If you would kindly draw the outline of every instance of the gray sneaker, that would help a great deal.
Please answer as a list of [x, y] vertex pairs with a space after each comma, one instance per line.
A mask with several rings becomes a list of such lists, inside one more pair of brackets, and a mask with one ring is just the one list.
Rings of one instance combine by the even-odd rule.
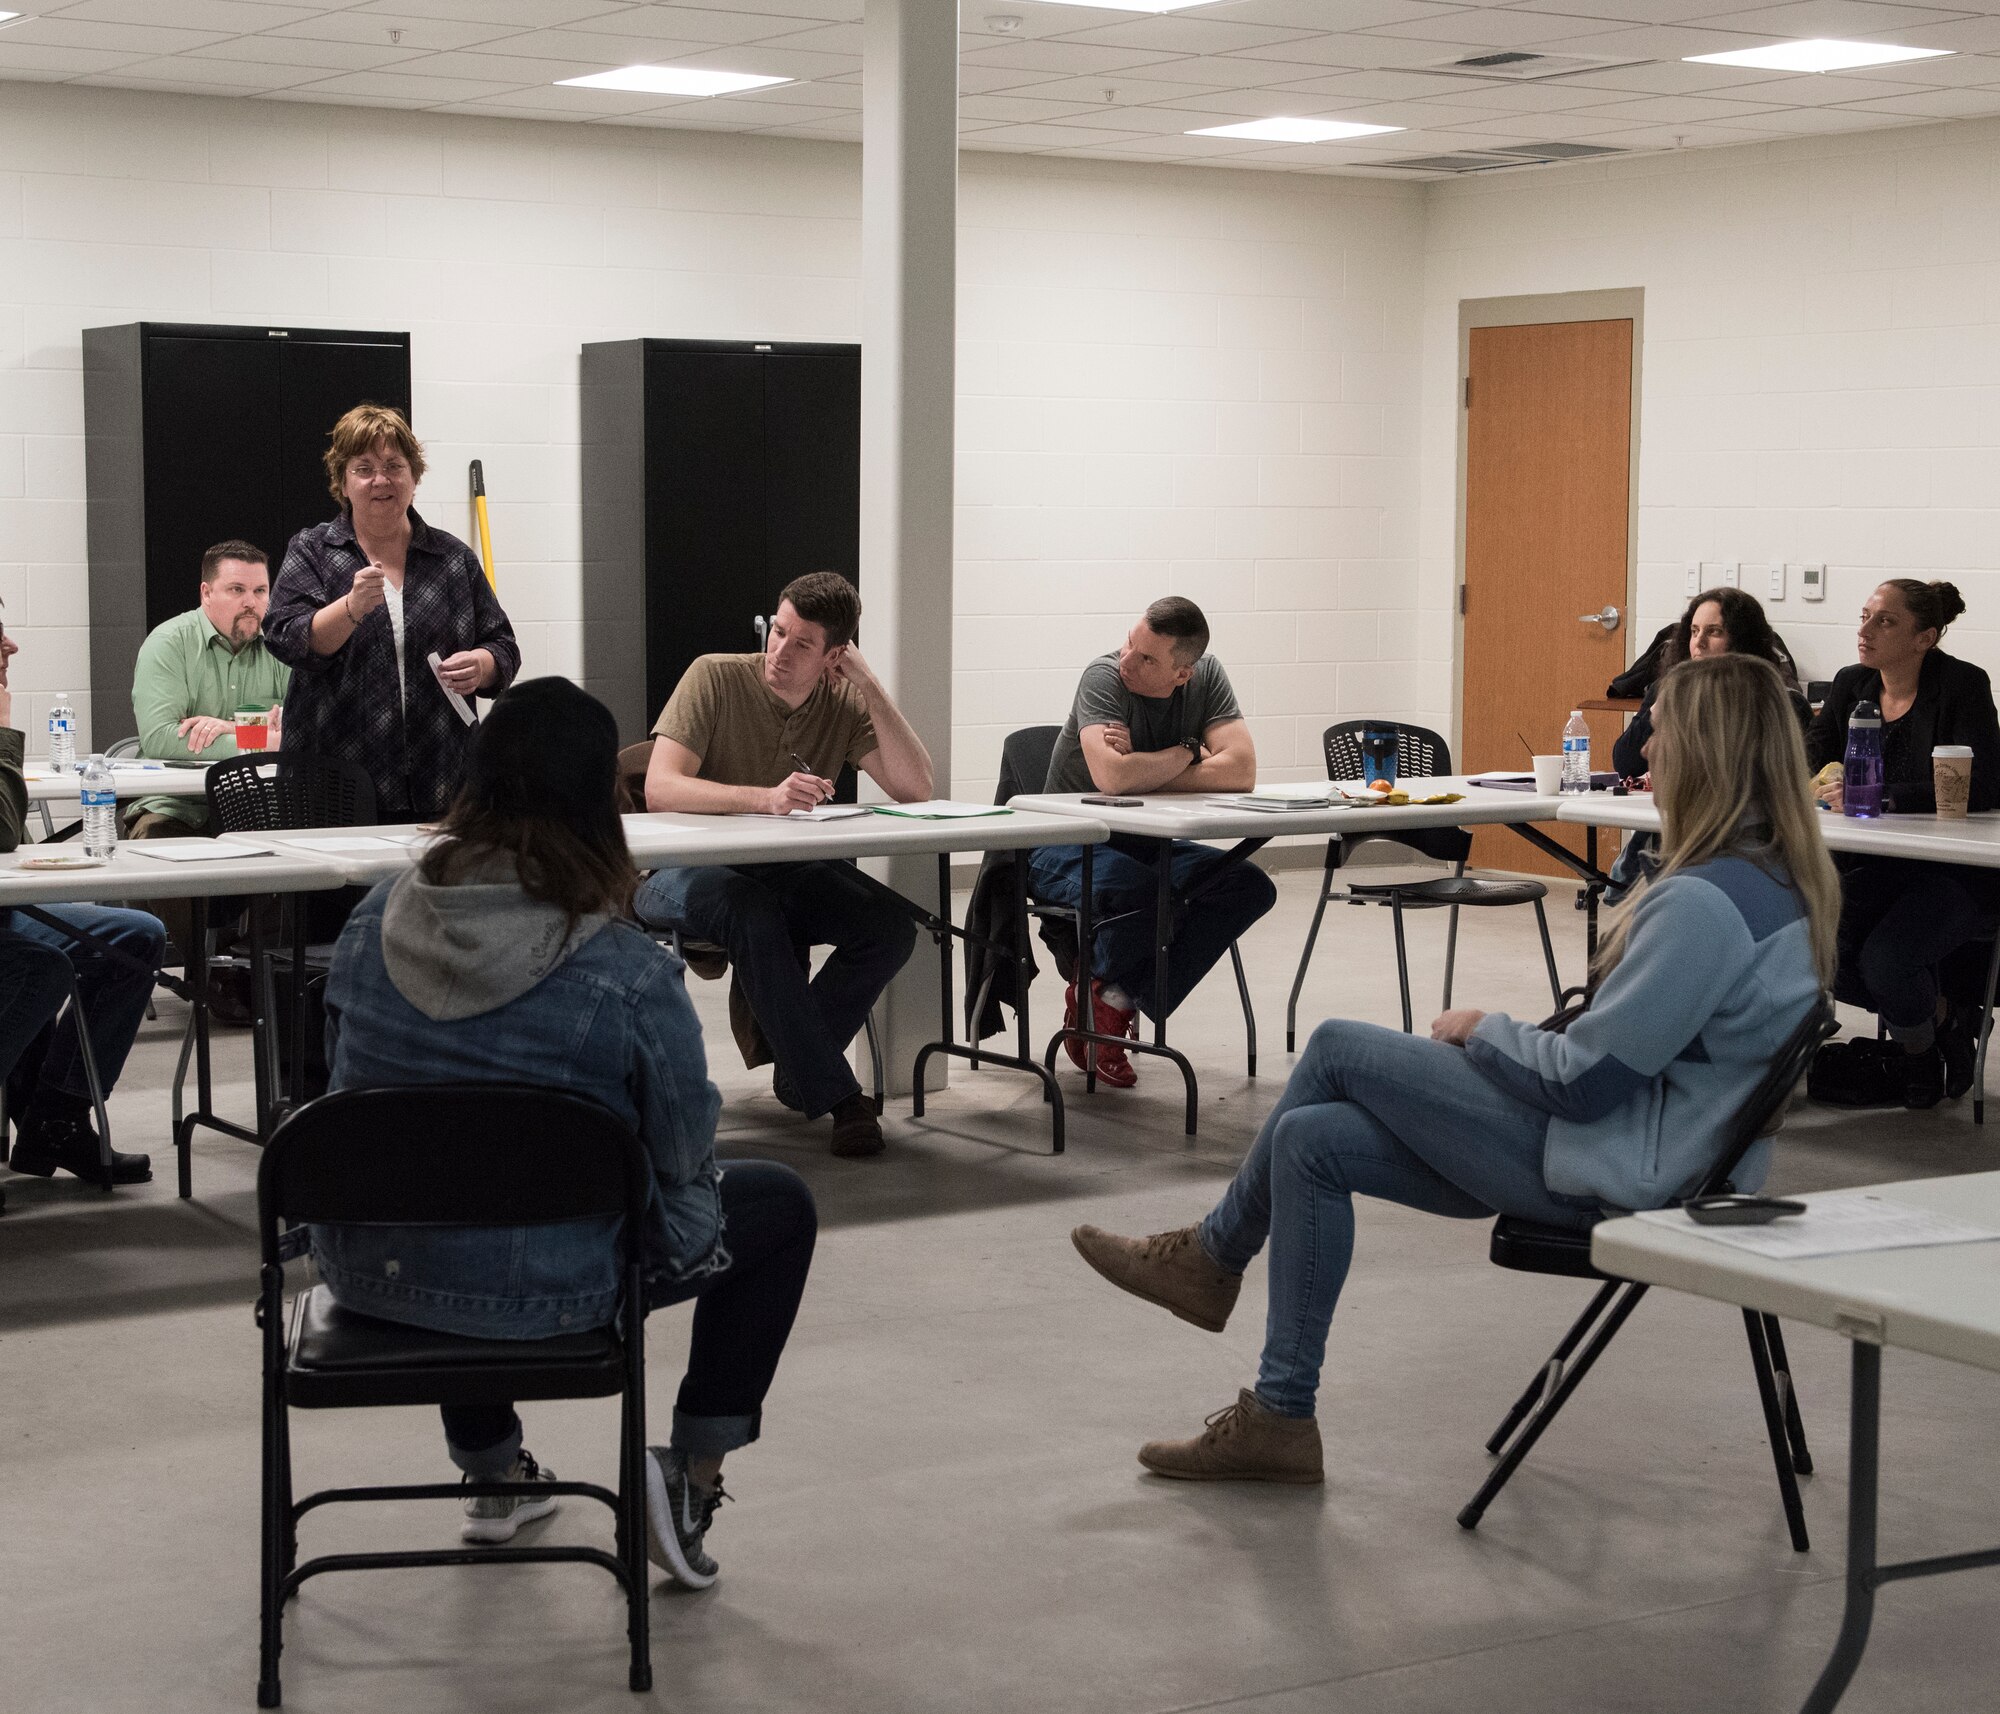
[[[493, 1544], [508, 1542], [521, 1525], [549, 1516], [559, 1509], [559, 1498], [552, 1495], [547, 1497], [479, 1496], [465, 1499], [462, 1539], [468, 1543]], [[531, 1454], [524, 1449], [503, 1481], [545, 1483], [558, 1480], [554, 1472], [540, 1468]]]
[[646, 1468], [647, 1483], [648, 1551], [650, 1559], [688, 1589], [705, 1589], [713, 1584], [720, 1570], [716, 1562], [704, 1552], [704, 1536], [718, 1506], [729, 1497], [719, 1484], [712, 1490], [704, 1490], [689, 1477], [685, 1453], [668, 1447], [649, 1447]]

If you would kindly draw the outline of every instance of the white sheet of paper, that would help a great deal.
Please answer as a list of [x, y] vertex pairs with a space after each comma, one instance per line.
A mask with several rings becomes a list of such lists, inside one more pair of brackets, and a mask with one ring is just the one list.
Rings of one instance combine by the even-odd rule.
[[434, 649], [426, 655], [427, 661], [441, 689], [466, 725], [477, 724], [477, 715], [466, 699], [457, 692], [445, 685], [442, 675], [442, 660]]
[[1329, 800], [1324, 793], [1315, 798], [1278, 797], [1260, 791], [1252, 794], [1228, 794], [1211, 796], [1208, 801], [1220, 807], [1275, 813], [1346, 806], [1339, 800]]
[[252, 857], [272, 853], [254, 846], [216, 839], [187, 838], [125, 841], [121, 847], [134, 855], [172, 862], [197, 862]]
[[1681, 1209], [1639, 1213], [1639, 1219], [1684, 1230], [1743, 1251], [1775, 1259], [1791, 1259], [1972, 1242], [2000, 1240], [2000, 1231], [1979, 1227], [1933, 1211], [1887, 1200], [1863, 1190], [1815, 1195], [1807, 1199], [1809, 1212], [1758, 1226], [1706, 1226], [1695, 1223]]
[[867, 807], [885, 814], [909, 818], [945, 820], [991, 816], [1007, 812], [1004, 807], [952, 800], [929, 800], [904, 804], [881, 804]]
[[315, 836], [287, 837], [282, 840], [284, 844], [303, 849], [320, 851], [391, 850], [400, 849], [403, 841], [387, 837], [363, 835], [351, 836]]
[[811, 809], [796, 811], [780, 816], [765, 812], [748, 812], [752, 817], [792, 822], [825, 822], [872, 814], [870, 806], [855, 804], [822, 804]]

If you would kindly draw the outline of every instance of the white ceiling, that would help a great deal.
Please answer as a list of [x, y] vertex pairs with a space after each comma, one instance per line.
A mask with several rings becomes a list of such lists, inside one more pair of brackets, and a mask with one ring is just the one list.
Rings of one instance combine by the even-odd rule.
[[[2000, 114], [2000, 0], [1936, 7], [1862, 0], [1782, 0], [1723, 9], [1723, 0], [1520, 0], [1487, 6], [1439, 0], [1227, 0], [1165, 17], [1024, 0], [964, 0], [960, 117], [966, 147], [1083, 157], [1221, 163], [1296, 171], [1366, 172], [1386, 158], [1557, 141], [1631, 149], [1709, 146]], [[0, 78], [604, 124], [707, 128], [849, 141], [860, 138], [860, 0], [258, 0], [10, 0], [30, 16], [0, 27]], [[1861, 72], [1806, 76], [1681, 63], [1681, 57], [1816, 35], [1950, 49], [1955, 56]], [[798, 82], [729, 98], [682, 99], [552, 87], [556, 80], [638, 62], [687, 64], [787, 76]], [[1407, 128], [1398, 134], [1305, 148], [1186, 136], [1194, 128], [1275, 115], [1356, 119]], [[1524, 84], [1439, 75], [1412, 68], [1502, 48], [1645, 62]], [[1021, 20], [1011, 36], [994, 32], [994, 16]]]

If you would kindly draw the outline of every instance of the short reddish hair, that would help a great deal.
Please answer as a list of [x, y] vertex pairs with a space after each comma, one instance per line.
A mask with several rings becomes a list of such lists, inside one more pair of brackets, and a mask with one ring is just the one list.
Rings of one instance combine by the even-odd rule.
[[344, 479], [347, 463], [372, 451], [378, 443], [386, 441], [409, 463], [414, 480], [422, 480], [426, 467], [423, 450], [403, 415], [393, 408], [365, 401], [346, 412], [332, 428], [324, 461], [333, 498], [345, 504]]

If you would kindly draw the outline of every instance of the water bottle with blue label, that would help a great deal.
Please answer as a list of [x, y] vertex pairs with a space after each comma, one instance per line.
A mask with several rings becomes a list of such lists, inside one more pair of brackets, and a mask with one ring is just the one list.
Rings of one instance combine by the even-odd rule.
[[114, 780], [111, 769], [102, 754], [92, 754], [82, 772], [80, 795], [82, 810], [83, 844], [86, 855], [107, 860], [114, 855], [117, 839], [117, 804]]
[[1581, 710], [1574, 710], [1563, 730], [1562, 746], [1563, 762], [1560, 788], [1562, 792], [1589, 792], [1591, 780], [1590, 737], [1588, 725]]
[[48, 717], [49, 745], [49, 767], [52, 772], [71, 772], [76, 766], [75, 736], [76, 730], [76, 716], [66, 691], [58, 691]]
[[1883, 814], [1884, 762], [1882, 747], [1882, 717], [1878, 704], [1864, 699], [1853, 706], [1849, 718], [1843, 773], [1843, 810], [1848, 817], [1873, 818]]

